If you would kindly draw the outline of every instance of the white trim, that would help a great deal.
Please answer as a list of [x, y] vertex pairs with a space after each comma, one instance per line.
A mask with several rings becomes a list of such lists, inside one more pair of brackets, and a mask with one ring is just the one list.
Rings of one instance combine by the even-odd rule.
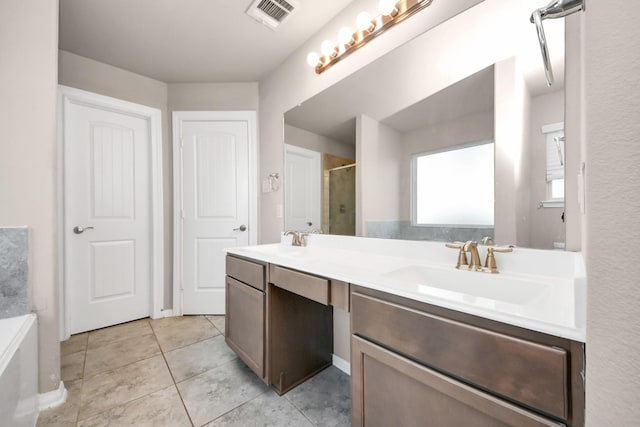
[[564, 122], [557, 122], [559, 123], [555, 123], [544, 125], [541, 128], [541, 133], [545, 134], [564, 130]]
[[564, 199], [551, 199], [549, 200], [544, 200], [539, 202], [538, 208], [563, 208], [564, 206]]
[[348, 375], [350, 375], [351, 371], [350, 370], [350, 362], [346, 361], [346, 360], [341, 358], [335, 354], [332, 354], [332, 360], [333, 366], [334, 366]]
[[57, 389], [44, 393], [40, 393], [38, 396], [38, 410], [41, 411], [59, 406], [65, 403], [67, 399], [67, 391], [62, 380], [61, 380]]
[[183, 179], [182, 162], [182, 146], [181, 142], [182, 128], [182, 123], [186, 121], [204, 121], [227, 120], [246, 121], [248, 125], [249, 184], [249, 214], [248, 235], [249, 245], [256, 245], [258, 240], [258, 225], [257, 210], [258, 206], [257, 157], [257, 115], [255, 111], [173, 111], [172, 116], [173, 177], [174, 198], [173, 245], [174, 258], [173, 263], [173, 302], [172, 315], [179, 316], [183, 313], [182, 304], [181, 279], [183, 274], [182, 257], [183, 253], [182, 240], [183, 235], [182, 224], [183, 201], [182, 190]]
[[159, 109], [65, 86], [58, 85], [58, 195], [58, 246], [59, 252], [58, 263], [60, 286], [60, 339], [65, 340], [70, 336], [69, 325], [69, 297], [65, 285], [66, 272], [64, 270], [64, 151], [64, 117], [67, 105], [74, 104], [96, 107], [105, 110], [139, 117], [147, 121], [149, 126], [150, 150], [151, 235], [151, 257], [152, 261], [150, 295], [150, 318], [157, 318], [163, 317], [162, 311], [164, 303], [164, 256], [163, 251], [164, 243], [162, 157], [162, 130], [161, 113]]

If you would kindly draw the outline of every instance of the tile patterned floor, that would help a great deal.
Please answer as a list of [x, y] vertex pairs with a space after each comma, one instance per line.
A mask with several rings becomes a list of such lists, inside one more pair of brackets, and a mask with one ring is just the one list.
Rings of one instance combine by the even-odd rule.
[[64, 405], [40, 413], [37, 426], [151, 426], [155, 427], [208, 426], [251, 426], [338, 427], [350, 425], [351, 407], [349, 377], [333, 366], [281, 397], [269, 388], [246, 367], [227, 346], [224, 340], [224, 316], [186, 316], [155, 320], [145, 319], [73, 336], [61, 344], [62, 377], [68, 392], [68, 399]]

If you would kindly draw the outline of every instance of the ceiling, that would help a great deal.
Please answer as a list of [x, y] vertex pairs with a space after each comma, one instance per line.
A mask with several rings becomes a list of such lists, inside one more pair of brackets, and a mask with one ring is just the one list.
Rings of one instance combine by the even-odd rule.
[[253, 0], [60, 0], [59, 48], [89, 58], [165, 82], [249, 82], [258, 81], [274, 69], [352, 0], [295, 0], [298, 7], [275, 31], [249, 17], [245, 12]]

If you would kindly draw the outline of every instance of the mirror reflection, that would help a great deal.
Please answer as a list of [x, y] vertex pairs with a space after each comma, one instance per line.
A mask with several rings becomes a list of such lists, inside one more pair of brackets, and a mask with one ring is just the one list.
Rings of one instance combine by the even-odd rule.
[[[449, 241], [479, 240], [489, 235], [498, 243], [545, 249], [563, 248], [565, 235], [563, 199], [564, 142], [563, 133], [564, 109], [564, 26], [561, 19], [547, 30], [551, 56], [558, 80], [547, 88], [534, 28], [515, 31], [494, 22], [476, 24], [471, 10], [412, 40], [313, 97], [285, 114], [285, 229], [385, 238]], [[444, 202], [431, 199], [427, 192], [416, 194], [416, 155], [423, 153], [443, 152], [489, 142], [494, 143], [493, 181], [481, 183], [480, 171], [465, 179], [462, 189], [452, 190]], [[475, 197], [487, 186], [493, 186], [493, 224], [486, 221], [425, 223], [417, 219], [416, 206], [418, 198], [435, 209], [456, 209], [463, 215], [483, 209]], [[474, 44], [444, 48], [452, 31], [468, 33]], [[446, 187], [453, 179], [430, 177], [430, 183], [420, 185], [431, 190]], [[307, 150], [306, 156], [315, 155], [320, 164], [313, 167], [295, 149]], [[494, 43], [483, 50], [479, 34]], [[450, 167], [461, 173], [470, 166], [457, 164]], [[511, 39], [505, 42], [504, 31], [510, 31]], [[518, 20], [525, 17], [520, 11], [514, 11]], [[509, 47], [501, 49], [497, 44], [509, 42]], [[342, 191], [342, 185], [354, 190]]]

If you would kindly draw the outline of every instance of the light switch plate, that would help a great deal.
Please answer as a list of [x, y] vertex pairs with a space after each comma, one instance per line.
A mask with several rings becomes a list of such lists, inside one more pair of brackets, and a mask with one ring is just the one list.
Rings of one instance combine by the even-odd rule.
[[266, 179], [262, 181], [262, 191], [263, 193], [267, 193], [271, 192], [271, 187], [269, 179]]

